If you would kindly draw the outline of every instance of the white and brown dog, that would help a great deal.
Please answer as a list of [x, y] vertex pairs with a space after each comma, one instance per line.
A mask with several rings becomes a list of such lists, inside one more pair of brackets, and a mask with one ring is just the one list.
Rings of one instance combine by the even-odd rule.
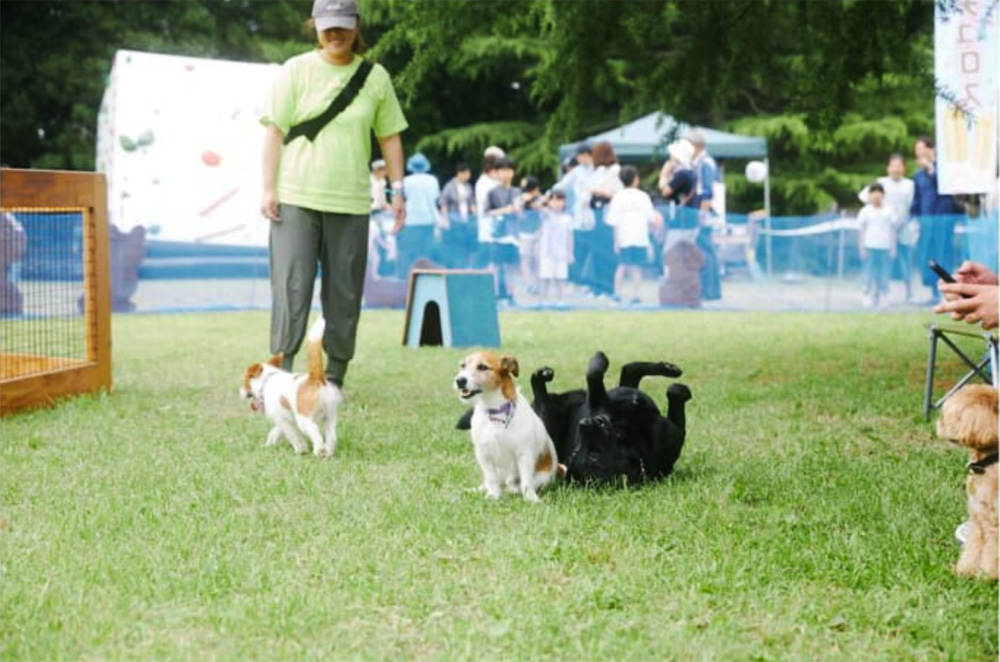
[[338, 407], [343, 398], [341, 390], [326, 379], [323, 368], [322, 341], [325, 324], [321, 316], [310, 328], [307, 337], [308, 372], [304, 374], [291, 373], [280, 368], [282, 355], [278, 353], [266, 362], [253, 364], [245, 370], [240, 391], [241, 398], [249, 400], [251, 411], [262, 411], [273, 424], [264, 444], [268, 446], [276, 444], [285, 436], [299, 455], [308, 452], [308, 444], [302, 439], [303, 434], [311, 440], [314, 454], [320, 458], [333, 455], [337, 440], [336, 428]]
[[996, 581], [998, 577], [998, 396], [996, 388], [978, 384], [963, 387], [945, 401], [936, 425], [939, 436], [966, 447], [969, 453], [968, 474], [966, 484], [968, 500], [969, 532], [957, 564], [954, 569], [957, 574], [965, 576], [980, 576]]
[[559, 470], [555, 448], [541, 420], [514, 383], [519, 371], [517, 359], [509, 356], [499, 356], [492, 352], [483, 351], [468, 355], [461, 362], [453, 383], [461, 401], [474, 403], [470, 431], [476, 458], [483, 475], [483, 483], [479, 489], [492, 499], [500, 498], [502, 490], [520, 492], [525, 500], [535, 502], [539, 500], [537, 491], [556, 477]]

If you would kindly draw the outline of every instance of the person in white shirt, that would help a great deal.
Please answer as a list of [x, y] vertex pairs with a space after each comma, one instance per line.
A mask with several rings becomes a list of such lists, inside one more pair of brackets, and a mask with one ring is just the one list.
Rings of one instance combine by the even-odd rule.
[[539, 235], [539, 278], [541, 285], [541, 295], [543, 300], [549, 300], [550, 288], [554, 287], [556, 300], [562, 300], [562, 283], [568, 279], [569, 269], [574, 259], [574, 235], [572, 218], [567, 212], [567, 194], [561, 190], [553, 190], [550, 195], [546, 209], [542, 213], [542, 223]]
[[[899, 268], [900, 277], [904, 284], [906, 301], [913, 302], [913, 293], [911, 284], [915, 251], [919, 233], [919, 223], [910, 216], [914, 193], [914, 181], [905, 176], [906, 169], [905, 160], [902, 154], [894, 153], [889, 158], [886, 171], [887, 175], [878, 179], [884, 190], [884, 205], [893, 210], [896, 216], [897, 228], [897, 252], [896, 263]], [[868, 186], [859, 193], [859, 198], [863, 204], [868, 204]]]
[[626, 278], [632, 281], [632, 297], [628, 300], [632, 303], [640, 303], [639, 293], [643, 266], [648, 263], [651, 244], [650, 237], [650, 225], [662, 222], [662, 216], [654, 209], [650, 196], [639, 188], [639, 179], [637, 169], [632, 166], [623, 166], [620, 171], [620, 178], [624, 188], [613, 195], [605, 216], [605, 223], [612, 227], [614, 232], [614, 250], [619, 262], [615, 275], [615, 295], [620, 299], [625, 300], [624, 286]]
[[480, 268], [487, 268], [491, 263], [492, 256], [493, 230], [493, 219], [485, 213], [489, 192], [499, 184], [496, 175], [496, 161], [505, 156], [505, 152], [500, 147], [490, 146], [484, 152], [480, 175], [477, 180], [474, 187], [475, 207], [477, 214], [477, 237], [478, 249], [473, 266]]
[[884, 187], [876, 181], [868, 187], [868, 195], [869, 203], [863, 207], [858, 216], [859, 226], [859, 250], [864, 266], [864, 286], [862, 303], [866, 307], [877, 305], [884, 307], [888, 304], [888, 287], [892, 260], [895, 259], [897, 242], [896, 233], [897, 222], [895, 213], [891, 208], [883, 204]]

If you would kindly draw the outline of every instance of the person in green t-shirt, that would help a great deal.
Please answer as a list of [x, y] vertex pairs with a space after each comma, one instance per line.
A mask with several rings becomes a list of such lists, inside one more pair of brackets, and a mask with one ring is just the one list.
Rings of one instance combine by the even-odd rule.
[[323, 344], [327, 357], [326, 377], [341, 387], [353, 353], [362, 300], [369, 228], [371, 135], [375, 133], [388, 169], [396, 234], [403, 228], [406, 219], [403, 193], [403, 151], [399, 134], [408, 127], [387, 71], [375, 63], [354, 100], [311, 139], [300, 135], [283, 144], [292, 127], [322, 114], [343, 90], [361, 64], [366, 46], [360, 34], [357, 0], [315, 0], [311, 19], [318, 38], [318, 47], [286, 61], [270, 92], [261, 121], [265, 126], [262, 213], [270, 222], [270, 273], [272, 296], [270, 343], [272, 353], [283, 353], [283, 368], [289, 371], [305, 336], [319, 263], [321, 267], [321, 302], [326, 325]]

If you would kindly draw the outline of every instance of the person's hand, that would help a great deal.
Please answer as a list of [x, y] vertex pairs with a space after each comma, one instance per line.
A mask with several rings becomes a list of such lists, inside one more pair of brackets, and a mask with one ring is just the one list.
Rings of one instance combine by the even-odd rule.
[[405, 199], [400, 194], [393, 197], [391, 205], [395, 218], [395, 222], [393, 227], [390, 232], [393, 234], [397, 234], [402, 230], [405, 225], [406, 217]]
[[918, 162], [921, 168], [929, 173], [933, 173], [933, 161], [926, 154], [922, 154], [918, 159]]
[[866, 260], [868, 256], [868, 251], [864, 247], [860, 247], [859, 250], [859, 256], [861, 260]]
[[946, 301], [936, 306], [933, 311], [940, 314], [947, 313], [951, 315], [952, 319], [972, 324], [980, 323], [984, 329], [992, 329], [998, 327], [998, 288], [996, 284], [954, 283], [946, 283], [939, 281], [939, 291], [945, 296]]
[[998, 285], [998, 275], [984, 265], [976, 262], [969, 261], [965, 261], [953, 275], [958, 283], [964, 283], [990, 285]]
[[279, 203], [276, 193], [273, 189], [266, 189], [263, 194], [261, 205], [261, 212], [263, 216], [272, 222], [277, 223], [281, 221], [279, 213], [278, 203]]

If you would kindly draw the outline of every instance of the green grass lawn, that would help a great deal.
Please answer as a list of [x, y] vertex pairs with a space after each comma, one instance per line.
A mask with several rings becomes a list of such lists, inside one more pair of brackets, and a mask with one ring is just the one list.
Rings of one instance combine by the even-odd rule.
[[[480, 482], [468, 437], [452, 428], [461, 410], [450, 383], [463, 349], [402, 348], [402, 312], [364, 312], [335, 458], [296, 457], [287, 444], [264, 449], [267, 422], [250, 414], [237, 398], [239, 374], [266, 349], [268, 317], [260, 312], [114, 318], [114, 395], [80, 398], [2, 421], [0, 644], [4, 660], [810, 660], [995, 660], [997, 656], [997, 585], [956, 578], [948, 568], [958, 557], [952, 530], [964, 517], [964, 452], [936, 438], [921, 411], [928, 314], [849, 315], [686, 313], [501, 313], [503, 348], [519, 357], [525, 391], [531, 371], [545, 363], [556, 369], [555, 390], [582, 387], [587, 359], [599, 347], [611, 357], [613, 375], [628, 360], [669, 360], [681, 366], [691, 390], [687, 443], [674, 475], [663, 483], [627, 491], [549, 490], [535, 506], [512, 496], [495, 503], [465, 491]], [[642, 385], [662, 406], [668, 380], [651, 378]], [[941, 377], [962, 374], [956, 361], [947, 361]]]

